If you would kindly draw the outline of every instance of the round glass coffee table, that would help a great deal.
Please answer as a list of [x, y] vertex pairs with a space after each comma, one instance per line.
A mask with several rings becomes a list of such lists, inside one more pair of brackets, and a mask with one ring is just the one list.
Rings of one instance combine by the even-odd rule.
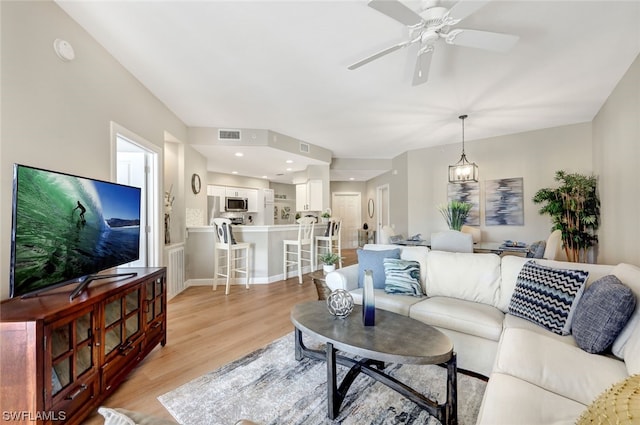
[[[444, 424], [457, 424], [457, 370], [456, 357], [451, 340], [441, 332], [433, 327], [411, 318], [376, 308], [375, 315], [375, 326], [364, 326], [362, 320], [362, 308], [358, 304], [347, 318], [338, 318], [330, 314], [324, 301], [313, 301], [296, 305], [291, 312], [291, 319], [295, 327], [295, 358], [300, 361], [303, 357], [327, 361], [328, 418], [332, 419], [336, 418], [350, 386], [359, 374], [363, 373], [403, 395], [430, 413]], [[394, 378], [384, 373], [385, 362], [401, 364], [416, 364], [420, 365], [441, 364], [447, 367], [446, 402], [439, 404]], [[303, 333], [312, 336], [326, 345], [326, 351], [308, 349], [303, 342]], [[350, 370], [340, 384], [336, 380], [336, 365], [348, 366]], [[347, 354], [362, 357], [357, 359], [337, 354], [338, 350]]]

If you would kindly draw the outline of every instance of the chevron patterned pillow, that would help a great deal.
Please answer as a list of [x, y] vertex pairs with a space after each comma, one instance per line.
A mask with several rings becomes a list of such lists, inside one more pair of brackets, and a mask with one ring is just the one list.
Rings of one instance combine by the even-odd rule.
[[580, 270], [562, 269], [556, 269], [540, 265], [533, 261], [528, 261], [522, 268], [517, 278], [516, 287], [509, 305], [509, 313], [533, 322], [559, 335], [566, 335], [570, 334], [573, 313], [583, 292], [585, 283], [588, 277], [588, 272]]

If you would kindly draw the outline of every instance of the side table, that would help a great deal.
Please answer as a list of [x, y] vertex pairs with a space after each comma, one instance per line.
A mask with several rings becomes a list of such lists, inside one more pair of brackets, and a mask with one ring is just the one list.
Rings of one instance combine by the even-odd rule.
[[372, 230], [358, 229], [358, 247], [362, 247], [366, 244], [372, 244], [376, 243], [376, 231]]
[[323, 270], [317, 270], [311, 273], [311, 277], [314, 284], [315, 284], [318, 295], [318, 300], [326, 300], [331, 292], [330, 288], [326, 284], [326, 275]]

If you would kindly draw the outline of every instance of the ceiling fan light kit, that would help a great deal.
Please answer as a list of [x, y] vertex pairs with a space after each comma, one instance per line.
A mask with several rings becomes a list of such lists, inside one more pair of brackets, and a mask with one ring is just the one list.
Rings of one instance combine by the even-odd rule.
[[446, 44], [482, 49], [499, 52], [505, 52], [511, 49], [517, 42], [519, 37], [514, 35], [475, 30], [461, 29], [452, 29], [452, 27], [485, 5], [490, 0], [460, 0], [449, 9], [439, 5], [438, 0], [423, 0], [422, 5], [422, 10], [419, 14], [397, 0], [371, 0], [367, 5], [408, 27], [409, 34], [408, 40], [385, 49], [367, 57], [349, 66], [348, 70], [354, 70], [370, 62], [402, 48], [419, 43], [412, 85], [424, 84], [428, 79], [431, 57], [437, 43], [442, 38]]
[[456, 164], [449, 166], [449, 182], [452, 183], [478, 182], [478, 166], [474, 163], [469, 162], [466, 157], [464, 145], [464, 120], [469, 116], [465, 115], [458, 116], [462, 121], [462, 153], [460, 159]]

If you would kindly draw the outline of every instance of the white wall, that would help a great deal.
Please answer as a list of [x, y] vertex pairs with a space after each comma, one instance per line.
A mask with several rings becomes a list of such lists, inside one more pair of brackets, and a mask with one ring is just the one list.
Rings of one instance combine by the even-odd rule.
[[[33, 2], [0, 2], [1, 18], [1, 79], [0, 187], [0, 298], [7, 299], [9, 291], [9, 274], [12, 180], [12, 163], [19, 163], [106, 180], [111, 180], [110, 121], [115, 122], [160, 147], [164, 146], [165, 130], [182, 140], [186, 140], [186, 128], [182, 122], [130, 74], [91, 37], [52, 1]], [[66, 39], [75, 48], [76, 60], [65, 63], [56, 56], [52, 46], [56, 38]]]
[[594, 150], [593, 165], [595, 174], [599, 176], [598, 184], [601, 203], [601, 226], [599, 232], [599, 261], [606, 263], [627, 262], [640, 266], [640, 185], [638, 181], [638, 174], [640, 158], [640, 55], [619, 83], [593, 121], [593, 138]]
[[[557, 170], [590, 174], [592, 161], [591, 124], [586, 123], [479, 140], [464, 143], [468, 159], [479, 165], [481, 225], [483, 240], [500, 241], [507, 239], [531, 242], [547, 238], [550, 232], [551, 224], [549, 217], [539, 215], [537, 206], [531, 200], [538, 189], [555, 186], [554, 175]], [[438, 205], [447, 202], [448, 167], [460, 158], [461, 144], [443, 146], [412, 151], [408, 158], [409, 183], [408, 213], [409, 234], [421, 233], [427, 239], [432, 232], [447, 229], [446, 223], [437, 209]], [[487, 180], [522, 176], [524, 184], [524, 226], [484, 226], [484, 185]]]

